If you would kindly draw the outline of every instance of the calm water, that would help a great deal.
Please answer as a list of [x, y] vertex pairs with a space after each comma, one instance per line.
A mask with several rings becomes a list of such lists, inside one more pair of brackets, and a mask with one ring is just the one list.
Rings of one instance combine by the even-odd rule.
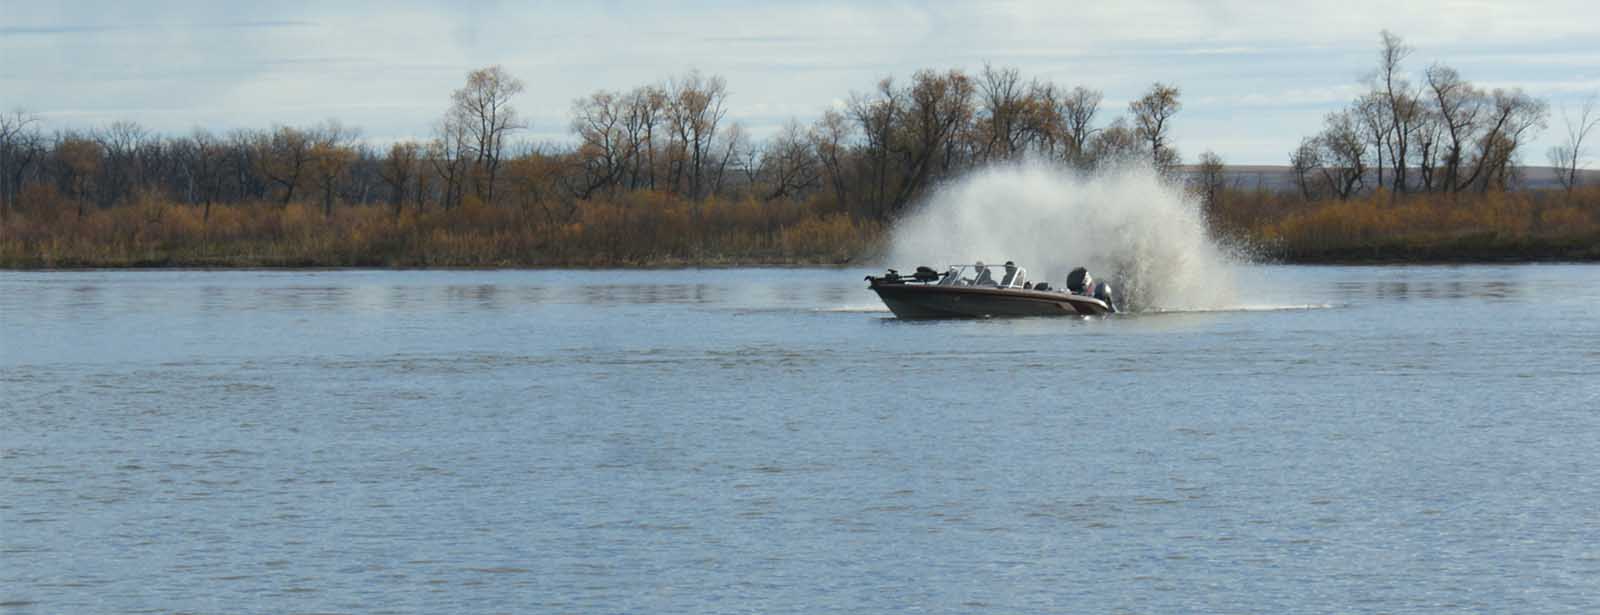
[[1600, 265], [1499, 267], [1261, 268], [1245, 271], [1244, 310], [1072, 320], [1044, 319], [915, 323], [892, 320], [860, 282], [866, 270], [748, 270], [639, 272], [0, 272], [0, 611], [22, 613], [204, 612], [1007, 613], [1038, 612], [1597, 612], [1600, 601]]

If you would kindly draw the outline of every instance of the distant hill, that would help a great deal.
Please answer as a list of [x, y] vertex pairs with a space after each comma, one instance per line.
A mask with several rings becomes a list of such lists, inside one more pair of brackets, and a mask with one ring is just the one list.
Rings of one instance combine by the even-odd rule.
[[[1294, 191], [1296, 187], [1291, 167], [1285, 165], [1225, 165], [1224, 174], [1229, 187], [1244, 189], [1262, 188], [1273, 191]], [[1546, 166], [1525, 166], [1517, 167], [1523, 178], [1521, 187], [1527, 189], [1554, 189], [1560, 187], [1555, 168]], [[1579, 170], [1579, 185], [1600, 185], [1600, 170]], [[1198, 168], [1194, 165], [1185, 165], [1180, 168], [1186, 176], [1192, 176]]]

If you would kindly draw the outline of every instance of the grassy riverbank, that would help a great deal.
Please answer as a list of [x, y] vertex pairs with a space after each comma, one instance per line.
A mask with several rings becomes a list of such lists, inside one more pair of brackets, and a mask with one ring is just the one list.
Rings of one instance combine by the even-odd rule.
[[[248, 203], [207, 208], [148, 199], [133, 205], [77, 213], [70, 204], [10, 213], [0, 228], [0, 268], [195, 267], [645, 267], [838, 264], [869, 259], [880, 250], [886, 226], [855, 217], [826, 202], [689, 201], [658, 193], [638, 192], [611, 199], [512, 207], [488, 207], [471, 203], [448, 210], [419, 211], [370, 205], [335, 208], [330, 216], [311, 203]], [[1588, 187], [1570, 193], [1554, 191], [1497, 192], [1481, 195], [1395, 196], [1383, 191], [1352, 200], [1307, 202], [1279, 192], [1227, 190], [1219, 193], [1207, 212], [1216, 233], [1255, 247], [1262, 259], [1294, 263], [1377, 262], [1490, 262], [1555, 260], [1600, 261], [1600, 188]]]
[[376, 206], [343, 207], [326, 216], [314, 205], [257, 203], [213, 206], [208, 215], [203, 208], [155, 201], [74, 215], [70, 208], [54, 208], [60, 215], [31, 218], [13, 214], [0, 232], [0, 268], [174, 267], [623, 267], [763, 264], [830, 264], [847, 262], [873, 250], [882, 232], [878, 224], [800, 204], [729, 202], [694, 203], [641, 193], [615, 200], [572, 203], [563, 209], [486, 207], [471, 204], [445, 211], [420, 212]]
[[1299, 202], [1283, 195], [1228, 194], [1213, 217], [1222, 230], [1260, 247], [1263, 256], [1290, 263], [1413, 262], [1600, 261], [1600, 188], [1590, 187], [1568, 193], [1563, 191], [1492, 192], [1485, 194], [1447, 194], [1395, 195], [1382, 191], [1346, 201]]

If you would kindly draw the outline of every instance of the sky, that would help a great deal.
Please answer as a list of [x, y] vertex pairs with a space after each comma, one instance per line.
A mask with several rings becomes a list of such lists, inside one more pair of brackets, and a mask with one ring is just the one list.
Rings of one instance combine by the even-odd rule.
[[1311, 3], [1216, 0], [1159, 2], [1070, 0], [990, 2], [633, 2], [611, 1], [532, 2], [57, 0], [0, 0], [0, 110], [23, 109], [43, 119], [45, 130], [88, 129], [126, 120], [169, 135], [338, 120], [376, 143], [427, 136], [470, 70], [498, 64], [528, 85], [513, 103], [529, 124], [524, 139], [570, 141], [569, 114], [573, 100], [597, 90], [626, 90], [697, 70], [727, 79], [730, 117], [760, 139], [793, 118], [806, 123], [888, 76], [904, 80], [918, 68], [979, 70], [987, 63], [1018, 68], [1025, 78], [1104, 91], [1102, 122], [1125, 113], [1128, 102], [1157, 81], [1178, 86], [1183, 106], [1173, 126], [1176, 145], [1187, 161], [1210, 149], [1230, 164], [1283, 164], [1300, 139], [1317, 131], [1325, 114], [1350, 102], [1375, 66], [1381, 29], [1401, 35], [1415, 50], [1402, 68], [1419, 79], [1428, 64], [1445, 63], [1482, 88], [1519, 87], [1551, 103], [1550, 125], [1524, 156], [1524, 164], [1545, 165], [1545, 149], [1564, 139], [1563, 109], [1575, 116], [1586, 97], [1600, 93], [1600, 14], [1590, 1], [1356, 0]]

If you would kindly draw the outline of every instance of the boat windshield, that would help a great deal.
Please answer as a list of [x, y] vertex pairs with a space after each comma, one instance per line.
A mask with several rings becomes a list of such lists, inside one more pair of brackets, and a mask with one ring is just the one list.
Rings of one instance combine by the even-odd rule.
[[1023, 288], [1026, 276], [1025, 269], [1017, 267], [1007, 272], [1000, 283], [1000, 287], [1005, 288]]

